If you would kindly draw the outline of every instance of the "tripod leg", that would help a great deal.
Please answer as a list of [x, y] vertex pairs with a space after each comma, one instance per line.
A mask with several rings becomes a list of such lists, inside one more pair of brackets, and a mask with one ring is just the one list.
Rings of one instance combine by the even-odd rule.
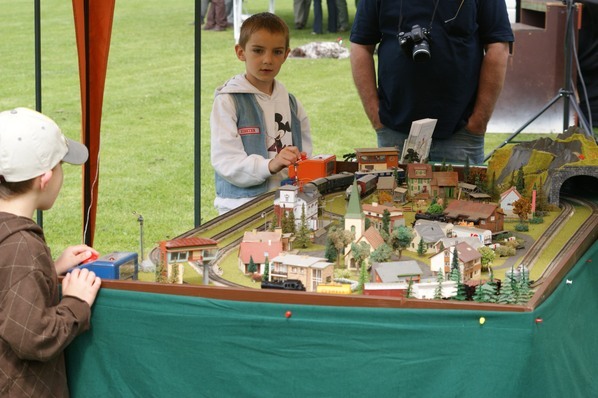
[[526, 122], [517, 130], [512, 134], [502, 143], [498, 146], [488, 155], [484, 158], [484, 162], [488, 161], [489, 158], [493, 155], [495, 151], [503, 147], [507, 144], [529, 125], [539, 117], [553, 105], [562, 97], [562, 92], [559, 92], [556, 96], [551, 99], [540, 111]]

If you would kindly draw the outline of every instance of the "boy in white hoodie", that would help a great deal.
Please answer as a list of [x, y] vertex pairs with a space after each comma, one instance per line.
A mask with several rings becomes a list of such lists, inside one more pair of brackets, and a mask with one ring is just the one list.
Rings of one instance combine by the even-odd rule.
[[247, 18], [241, 27], [239, 42], [235, 47], [236, 56], [247, 65], [245, 73], [233, 77], [216, 90], [210, 121], [211, 127], [211, 161], [215, 170], [216, 196], [214, 203], [217, 210], [222, 214], [239, 206], [260, 194], [276, 188], [286, 176], [287, 167], [301, 159], [311, 155], [312, 145], [309, 121], [302, 105], [275, 79], [290, 52], [288, 27], [282, 19], [271, 13], [259, 13]]

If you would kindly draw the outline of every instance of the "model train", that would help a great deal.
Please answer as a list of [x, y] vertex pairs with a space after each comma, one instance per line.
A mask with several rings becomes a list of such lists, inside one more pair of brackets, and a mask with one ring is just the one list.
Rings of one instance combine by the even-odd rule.
[[[378, 175], [374, 174], [365, 174], [360, 177], [356, 180], [358, 192], [361, 198], [366, 196], [375, 191], [378, 181]], [[345, 197], [348, 201], [353, 190], [353, 185], [350, 185], [345, 192]]]

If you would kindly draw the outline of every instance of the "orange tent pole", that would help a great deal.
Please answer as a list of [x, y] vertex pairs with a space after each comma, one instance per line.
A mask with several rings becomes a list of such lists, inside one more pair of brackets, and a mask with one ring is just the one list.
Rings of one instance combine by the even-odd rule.
[[100, 133], [103, 98], [111, 34], [115, 4], [115, 0], [73, 0], [73, 6], [79, 66], [82, 114], [82, 141], [88, 147], [90, 156], [83, 169], [83, 228], [84, 242], [92, 247], [95, 231], [99, 176], [99, 165]]

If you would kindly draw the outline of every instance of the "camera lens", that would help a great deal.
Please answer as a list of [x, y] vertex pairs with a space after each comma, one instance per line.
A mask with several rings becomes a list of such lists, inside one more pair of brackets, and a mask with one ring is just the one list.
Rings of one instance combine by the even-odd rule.
[[425, 40], [423, 40], [418, 43], [414, 44], [413, 49], [413, 60], [416, 62], [421, 62], [429, 60], [431, 56], [428, 42]]

